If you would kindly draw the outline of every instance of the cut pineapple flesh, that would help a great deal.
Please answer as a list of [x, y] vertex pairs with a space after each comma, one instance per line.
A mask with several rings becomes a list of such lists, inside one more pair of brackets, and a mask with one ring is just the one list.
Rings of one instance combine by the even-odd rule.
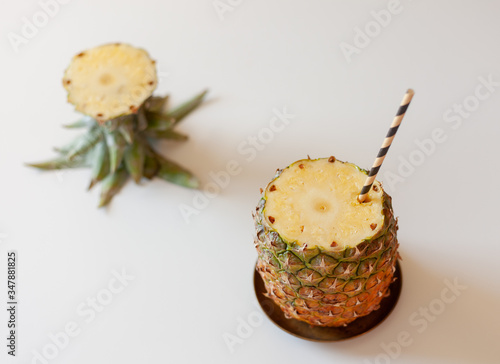
[[119, 116], [135, 113], [140, 106], [152, 93], [157, 85], [157, 77], [155, 63], [144, 50], [125, 44], [108, 44], [85, 51], [75, 56], [64, 75], [63, 84], [68, 92], [68, 101], [76, 106], [76, 110], [92, 117], [101, 122], [115, 118]]
[[307, 244], [307, 248], [318, 246], [326, 250], [342, 250], [348, 247], [353, 247], [374, 236], [382, 229], [384, 224], [383, 203], [383, 191], [379, 182], [375, 181], [366, 201], [362, 203], [358, 202], [357, 198], [367, 177], [365, 173], [353, 164], [336, 161], [334, 157], [314, 160], [307, 159], [298, 161], [282, 171], [280, 175], [267, 186], [265, 193], [266, 202], [264, 212], [267, 223], [287, 241], [293, 241], [302, 246]]

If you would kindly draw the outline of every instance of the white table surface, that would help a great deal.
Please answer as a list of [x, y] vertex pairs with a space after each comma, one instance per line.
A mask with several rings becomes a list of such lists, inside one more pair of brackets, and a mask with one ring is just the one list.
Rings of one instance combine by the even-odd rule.
[[[200, 1], [68, 1], [44, 17], [38, 0], [2, 2], [0, 9], [1, 84], [0, 181], [0, 300], [1, 363], [43, 363], [36, 354], [52, 357], [47, 363], [395, 363], [499, 363], [499, 311], [500, 303], [498, 211], [499, 102], [500, 64], [498, 1], [401, 1], [385, 27], [375, 25], [373, 11], [384, 14], [392, 5], [384, 1], [362, 1], [222, 0], [227, 10], [219, 16], [212, 0]], [[400, 225], [399, 235], [404, 281], [401, 299], [391, 316], [376, 330], [350, 341], [323, 344], [303, 341], [285, 333], [264, 317], [256, 304], [252, 281], [256, 253], [252, 243], [253, 225], [250, 213], [275, 170], [305, 156], [322, 157], [333, 155], [369, 168], [406, 88], [414, 87], [416, 94], [379, 176], [393, 198]], [[61, 85], [62, 74], [73, 54], [99, 44], [119, 41], [143, 47], [157, 60], [161, 78], [158, 94], [171, 93], [174, 105], [207, 87], [211, 89], [207, 103], [182, 123], [180, 130], [190, 135], [189, 142], [163, 146], [166, 154], [196, 172], [205, 185], [233, 159], [241, 167], [226, 186], [186, 223], [178, 207], [192, 204], [197, 192], [159, 181], [128, 184], [108, 209], [97, 209], [98, 189], [86, 193], [89, 170], [41, 173], [25, 167], [22, 163], [52, 157], [51, 147], [65, 143], [76, 132], [64, 130], [60, 125], [78, 118]], [[14, 359], [6, 354], [6, 253], [16, 249], [19, 256], [18, 352]], [[295, 115], [282, 131], [266, 135], [275, 108]], [[356, 28], [372, 32], [367, 42], [347, 59], [342, 50], [354, 45]], [[107, 296], [108, 283], [121, 287], [112, 277], [123, 270], [132, 277], [120, 292]], [[415, 143], [441, 133], [441, 138], [425, 156]], [[249, 136], [265, 140], [254, 156], [246, 150]], [[23, 24], [36, 18], [39, 26], [21, 42]], [[450, 297], [445, 280], [467, 287]], [[66, 340], [59, 334], [69, 325], [77, 334]], [[103, 305], [90, 309], [86, 299], [98, 296]], [[55, 353], [50, 334], [59, 337], [61, 347]], [[459, 117], [454, 107], [471, 110]], [[481, 85], [481, 79], [490, 81], [490, 91]], [[411, 158], [410, 172], [402, 169]], [[252, 325], [245, 333], [242, 322]], [[402, 334], [405, 345], [396, 343]]]

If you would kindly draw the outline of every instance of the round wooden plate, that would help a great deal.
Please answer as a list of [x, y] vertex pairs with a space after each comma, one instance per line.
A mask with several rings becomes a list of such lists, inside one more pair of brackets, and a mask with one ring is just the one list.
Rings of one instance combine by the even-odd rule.
[[344, 327], [324, 327], [314, 326], [298, 320], [285, 318], [283, 311], [270, 299], [265, 296], [266, 289], [263, 281], [259, 273], [255, 269], [254, 278], [254, 286], [257, 298], [263, 310], [272, 322], [285, 331], [295, 336], [306, 340], [323, 342], [332, 341], [339, 341], [355, 337], [367, 332], [381, 323], [391, 312], [395, 306], [399, 298], [402, 287], [402, 275], [399, 260], [396, 264], [396, 270], [394, 275], [397, 279], [390, 285], [390, 295], [382, 299], [379, 309], [366, 316], [357, 319]]

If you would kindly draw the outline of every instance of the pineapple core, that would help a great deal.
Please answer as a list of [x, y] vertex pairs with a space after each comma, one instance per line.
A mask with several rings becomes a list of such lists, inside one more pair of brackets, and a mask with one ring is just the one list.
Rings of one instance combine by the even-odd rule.
[[375, 181], [366, 201], [362, 203], [358, 202], [357, 198], [368, 176], [352, 164], [325, 158], [313, 160], [301, 160], [284, 169], [282, 173], [267, 186], [265, 193], [266, 200], [264, 214], [268, 224], [280, 234], [286, 241], [294, 241], [309, 248], [317, 246], [327, 250], [342, 250], [348, 247], [353, 247], [377, 234], [383, 227], [384, 223], [383, 206], [383, 191], [380, 183]]

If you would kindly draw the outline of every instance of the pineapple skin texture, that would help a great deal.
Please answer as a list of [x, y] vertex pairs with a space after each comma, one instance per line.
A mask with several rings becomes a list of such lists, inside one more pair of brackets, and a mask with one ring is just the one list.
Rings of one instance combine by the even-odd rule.
[[267, 224], [263, 213], [266, 201], [263, 196], [260, 201], [254, 214], [254, 219], [256, 231], [255, 244], [258, 254], [257, 269], [265, 284], [267, 292], [266, 296], [273, 300], [282, 310], [287, 318], [293, 318], [315, 326], [332, 327], [345, 326], [359, 317], [365, 316], [378, 309], [383, 298], [390, 294], [389, 285], [393, 282], [396, 262], [398, 258], [397, 221], [394, 217], [391, 197], [384, 192], [383, 201], [384, 227], [370, 240], [365, 240], [353, 248], [349, 247], [339, 251], [328, 251], [323, 248], [302, 246], [285, 240]]

